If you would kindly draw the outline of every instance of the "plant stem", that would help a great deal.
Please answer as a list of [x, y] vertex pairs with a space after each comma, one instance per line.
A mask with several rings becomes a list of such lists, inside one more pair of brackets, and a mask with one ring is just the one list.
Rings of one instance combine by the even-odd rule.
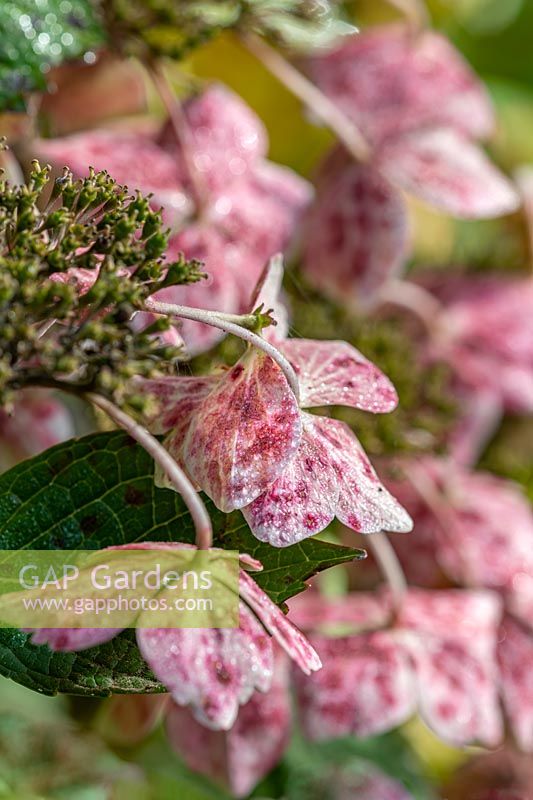
[[176, 98], [174, 92], [162, 67], [157, 62], [152, 62], [147, 65], [149, 73], [168, 114], [178, 145], [181, 150], [189, 181], [190, 189], [197, 211], [201, 213], [207, 206], [207, 190], [205, 183], [194, 162], [190, 146], [190, 134], [187, 123], [180, 104]]
[[407, 583], [405, 575], [394, 549], [385, 533], [381, 532], [379, 533], [369, 534], [367, 538], [370, 547], [381, 571], [390, 588], [396, 612], [401, 605], [404, 596], [407, 590]]
[[212, 526], [210, 517], [204, 504], [188, 478], [183, 471], [155, 437], [123, 411], [105, 398], [95, 393], [89, 393], [85, 396], [97, 407], [104, 411], [110, 418], [114, 422], [124, 430], [150, 454], [158, 466], [164, 471], [176, 490], [181, 494], [191, 514], [195, 527], [197, 549], [202, 550], [209, 549], [212, 545]]
[[435, 324], [441, 312], [441, 304], [433, 295], [422, 287], [412, 282], [396, 279], [391, 279], [379, 291], [376, 306], [391, 304], [408, 310], [420, 319], [429, 333], [434, 334]]
[[292, 365], [279, 350], [256, 333], [245, 328], [240, 325], [228, 320], [223, 314], [207, 310], [160, 302], [149, 298], [144, 305], [144, 309], [153, 313], [185, 319], [210, 325], [240, 338], [264, 352], [278, 364], [298, 402], [300, 396], [298, 379]]
[[272, 74], [321, 119], [337, 137], [357, 162], [367, 162], [372, 154], [369, 144], [353, 122], [342, 112], [340, 108], [325, 95], [310, 81], [278, 52], [257, 36], [252, 34], [243, 34], [242, 41], [252, 54], [256, 56]]
[[449, 456], [451, 460], [463, 467], [473, 467], [478, 461], [486, 446], [499, 426], [503, 416], [502, 402], [495, 393], [488, 391], [478, 391], [466, 404], [466, 412], [463, 419], [459, 424], [459, 429], [450, 437], [449, 448]]

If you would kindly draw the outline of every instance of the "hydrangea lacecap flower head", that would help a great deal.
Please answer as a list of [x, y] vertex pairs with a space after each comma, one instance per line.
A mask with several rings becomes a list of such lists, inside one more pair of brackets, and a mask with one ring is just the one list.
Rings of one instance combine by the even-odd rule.
[[[154, 426], [161, 433], [176, 425], [166, 439], [166, 447], [222, 510], [242, 508], [254, 535], [277, 546], [287, 546], [324, 529], [335, 516], [354, 530], [370, 533], [383, 529], [411, 530], [411, 519], [383, 487], [355, 436], [345, 423], [299, 411], [294, 396], [276, 363], [262, 353], [248, 352], [236, 365], [223, 375], [197, 379], [187, 377], [145, 382], [144, 388], [159, 397], [162, 411]], [[304, 408], [340, 404], [380, 413], [395, 408], [398, 396], [388, 379], [348, 343], [285, 339], [273, 329], [273, 341], [294, 367], [300, 383], [300, 405]], [[276, 295], [281, 279], [281, 262], [273, 258], [253, 300], [266, 308], [280, 307]]]
[[[317, 675], [302, 679], [295, 675], [300, 716], [306, 735], [313, 739], [328, 739], [350, 734], [368, 736], [388, 730], [407, 720], [417, 708], [424, 722], [439, 736], [457, 745], [477, 742], [493, 747], [501, 740], [502, 726], [498, 702], [497, 677], [495, 656], [500, 608], [498, 597], [491, 592], [454, 590], [436, 591], [410, 589], [404, 598], [393, 627], [375, 629], [380, 617], [375, 608], [376, 597], [355, 594], [329, 603], [338, 606], [331, 615], [337, 624], [359, 628], [360, 632], [336, 637], [322, 633], [314, 633], [309, 637], [323, 658], [323, 669]], [[304, 597], [291, 602], [291, 613], [304, 629], [310, 630], [329, 625], [322, 621], [325, 598], [315, 601], [315, 608], [306, 607], [309, 598]], [[381, 598], [383, 620], [391, 610], [389, 597], [385, 593]]]
[[[485, 472], [473, 472], [448, 460], [427, 457], [414, 462], [407, 461], [399, 462], [400, 474], [404, 474], [408, 479], [387, 481], [388, 486], [406, 507], [414, 520], [416, 533], [409, 539], [416, 551], [417, 539], [421, 539], [427, 552], [425, 562], [428, 567], [431, 558], [449, 578], [460, 585], [500, 589], [505, 592], [512, 591], [514, 579], [521, 574], [533, 574], [533, 516], [530, 506], [519, 487], [506, 480]], [[398, 554], [410, 579], [430, 585], [435, 575], [430, 568], [423, 574], [420, 564], [415, 564], [416, 575], [411, 572], [410, 562], [415, 561], [411, 548], [406, 548], [399, 541]], [[417, 489], [422, 474], [425, 486]]]
[[[274, 664], [274, 640], [303, 671], [310, 672], [321, 667], [320, 659], [303, 634], [293, 625], [247, 573], [241, 568], [239, 575], [239, 605], [240, 623], [238, 628], [203, 629], [137, 628], [137, 640], [140, 651], [155, 675], [168, 690], [176, 704], [190, 706], [196, 719], [213, 730], [228, 730], [234, 723], [240, 706], [250, 699], [255, 689], [266, 692], [272, 683]], [[110, 640], [121, 631], [114, 629], [52, 629], [33, 631], [32, 640], [33, 644], [47, 644], [52, 650], [73, 651], [86, 649]], [[143, 543], [110, 548], [114, 550], [178, 549], [192, 546], [175, 543]], [[241, 564], [248, 565], [248, 558], [241, 555]]]
[[489, 135], [494, 121], [486, 90], [447, 41], [435, 33], [425, 32], [415, 37], [407, 27], [391, 26], [372, 29], [348, 40], [337, 49], [310, 62], [311, 75], [319, 87], [360, 127], [372, 151], [367, 164], [355, 164], [341, 148], [327, 159], [321, 172], [318, 195], [308, 218], [304, 266], [314, 284], [334, 298], [361, 307], [371, 303], [380, 285], [402, 268], [409, 251], [407, 212], [401, 192], [406, 191], [452, 216], [470, 218], [496, 217], [516, 210], [520, 200], [514, 187], [490, 162], [471, 139]]
[[[185, 142], [178, 144], [171, 125], [165, 125], [159, 135], [101, 130], [39, 142], [39, 153], [58, 166], [68, 163], [76, 174], [85, 175], [89, 166], [107, 170], [123, 183], [153, 194], [152, 206], [163, 207], [164, 220], [172, 229], [167, 256], [172, 259], [180, 252], [206, 263], [207, 280], [193, 286], [170, 287], [154, 297], [158, 300], [236, 313], [242, 312], [266, 260], [276, 252], [287, 249], [303, 211], [311, 200], [311, 186], [289, 169], [265, 160], [267, 138], [262, 122], [238, 96], [225, 87], [215, 84], [185, 103], [183, 109]], [[202, 323], [186, 321], [183, 325], [184, 338], [191, 356], [207, 350], [222, 338], [223, 333]], [[202, 189], [203, 209], [195, 208], [191, 182], [191, 166]], [[138, 316], [138, 323], [150, 324], [155, 317], [145, 313]]]
[[505, 408], [511, 412], [528, 413], [533, 410], [533, 279], [504, 279], [492, 277], [459, 277], [454, 280], [439, 281], [430, 279], [428, 285], [443, 303], [443, 309], [436, 323], [437, 336], [430, 347], [429, 357], [446, 359], [450, 362], [461, 384], [468, 390], [491, 392], [500, 398]]

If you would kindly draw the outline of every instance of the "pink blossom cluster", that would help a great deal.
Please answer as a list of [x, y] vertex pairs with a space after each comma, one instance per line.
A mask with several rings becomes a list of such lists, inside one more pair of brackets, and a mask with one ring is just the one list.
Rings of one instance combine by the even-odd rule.
[[[142, 382], [144, 390], [158, 398], [161, 408], [151, 426], [156, 433], [168, 433], [164, 445], [197, 485], [225, 512], [240, 508], [256, 537], [277, 547], [291, 545], [324, 529], [336, 517], [353, 530], [364, 533], [411, 530], [411, 519], [382, 485], [355, 436], [346, 424], [302, 410], [333, 405], [345, 405], [376, 413], [390, 412], [397, 405], [397, 395], [387, 377], [347, 342], [324, 342], [302, 339], [288, 339], [278, 295], [282, 276], [281, 262], [274, 258], [268, 265], [254, 295], [252, 306], [262, 305], [280, 316], [279, 324], [265, 332], [293, 367], [301, 390], [297, 399], [277, 364], [266, 353], [249, 350], [231, 369], [199, 378], [184, 376]], [[164, 475], [158, 481], [167, 486]]]

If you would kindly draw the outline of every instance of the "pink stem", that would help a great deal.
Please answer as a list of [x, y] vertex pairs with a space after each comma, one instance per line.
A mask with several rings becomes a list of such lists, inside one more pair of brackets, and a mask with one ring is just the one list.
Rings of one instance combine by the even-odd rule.
[[356, 161], [361, 162], [368, 161], [371, 155], [371, 150], [369, 144], [353, 122], [325, 95], [297, 69], [278, 52], [257, 36], [250, 34], [246, 34], [241, 38], [245, 45], [265, 66], [271, 73], [322, 120], [331, 130], [343, 144]]
[[164, 71], [158, 64], [153, 63], [148, 66], [149, 73], [168, 114], [178, 145], [181, 149], [189, 180], [191, 192], [197, 211], [201, 212], [207, 206], [207, 190], [203, 179], [195, 165], [190, 146], [190, 132], [180, 104], [176, 97]]
[[124, 430], [147, 451], [166, 474], [176, 490], [181, 494], [190, 512], [195, 526], [197, 547], [201, 550], [208, 550], [212, 545], [212, 527], [211, 520], [205, 506], [196, 490], [184, 472], [154, 436], [124, 412], [104, 397], [90, 392], [86, 397], [96, 406], [105, 412], [118, 426]]
[[391, 591], [394, 604], [396, 611], [400, 607], [407, 589], [407, 581], [401, 565], [395, 551], [386, 534], [382, 532], [379, 533], [369, 534], [365, 542], [368, 541], [370, 547], [381, 571]]
[[434, 334], [435, 324], [440, 314], [442, 307], [439, 301], [428, 291], [414, 283], [398, 279], [391, 279], [379, 291], [376, 305], [393, 305], [408, 310], [420, 319], [429, 333]]

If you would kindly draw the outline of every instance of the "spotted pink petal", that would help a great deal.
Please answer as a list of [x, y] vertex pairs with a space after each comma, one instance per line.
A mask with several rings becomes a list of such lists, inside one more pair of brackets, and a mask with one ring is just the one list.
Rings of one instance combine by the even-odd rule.
[[304, 211], [311, 201], [312, 191], [310, 184], [287, 168], [265, 161], [257, 165], [252, 173], [240, 182], [228, 186], [213, 203], [211, 218], [215, 225], [233, 240], [243, 243], [262, 263], [279, 251], [285, 251], [293, 240]]
[[491, 390], [501, 398], [509, 410], [530, 413], [533, 409], [533, 337], [532, 332], [533, 300], [533, 280], [470, 279], [452, 283], [447, 291], [445, 285], [442, 290], [446, 304], [441, 323], [443, 330], [448, 332], [448, 340], [443, 342], [442, 349], [462, 381], [469, 387], [476, 390]]
[[446, 572], [459, 583], [471, 586], [481, 586], [503, 588], [510, 585], [518, 573], [533, 573], [533, 515], [529, 504], [517, 486], [487, 473], [469, 473], [457, 471], [452, 478], [451, 496], [453, 524], [438, 528], [438, 554], [439, 560]]
[[31, 641], [33, 645], [42, 645], [46, 644], [51, 650], [63, 652], [78, 651], [94, 647], [109, 641], [122, 631], [121, 629], [89, 628], [43, 628], [32, 632]]
[[427, 635], [423, 642], [414, 638], [409, 641], [409, 649], [414, 660], [416, 668], [420, 713], [427, 725], [440, 737], [458, 746], [462, 746], [476, 741], [490, 747], [498, 744], [503, 734], [496, 687], [494, 663], [475, 657], [466, 644], [453, 640], [440, 640]]
[[396, 25], [371, 28], [358, 36], [344, 40], [340, 47], [325, 55], [313, 58], [310, 63], [310, 72], [315, 83], [345, 111], [363, 130], [373, 144], [406, 132], [435, 124], [451, 126], [474, 138], [486, 138], [491, 133], [494, 122], [493, 110], [485, 88], [458, 51], [440, 34], [428, 31], [413, 37], [412, 32], [407, 26]]
[[328, 418], [316, 417], [315, 428], [324, 446], [328, 448], [331, 462], [337, 474], [339, 486], [339, 498], [336, 515], [341, 522], [354, 530], [364, 533], [370, 533], [382, 530], [401, 531], [406, 532], [412, 530], [412, 520], [406, 512], [382, 485], [371, 464], [351, 429], [344, 423]]
[[232, 728], [227, 731], [213, 731], [199, 724], [187, 710], [173, 704], [167, 717], [167, 731], [173, 747], [190, 769], [206, 776], [230, 791], [231, 795], [238, 798], [247, 796], [255, 786], [279, 761], [288, 743], [291, 724], [291, 706], [288, 685], [287, 662], [278, 656], [271, 687], [266, 694], [255, 692], [249, 701], [242, 707]]
[[339, 597], [325, 599], [319, 592], [312, 590], [295, 596], [288, 601], [291, 619], [296, 625], [306, 632], [324, 633], [341, 629], [348, 633], [353, 633], [385, 627], [393, 615], [393, 610], [389, 596], [376, 593], [355, 592]]
[[414, 661], [416, 672], [421, 715], [429, 727], [439, 736], [459, 746], [476, 741], [492, 747], [498, 743], [502, 734], [502, 725], [497, 696], [495, 655], [500, 606], [497, 596], [489, 592], [476, 592], [453, 590], [439, 592], [411, 589], [400, 609], [398, 625], [406, 630], [404, 642]]
[[[410, 537], [394, 537], [394, 549], [409, 583], [417, 586], [431, 588], [441, 588], [449, 583], [437, 559], [438, 526], [440, 522], [422, 500], [419, 494], [412, 485], [411, 481], [401, 477], [401, 472], [389, 476], [385, 471], [384, 476], [384, 482], [387, 488], [391, 493], [405, 508], [413, 520], [414, 527]], [[408, 471], [409, 462], [400, 462], [402, 466]], [[423, 460], [424, 469], [427, 462]]]
[[254, 615], [241, 602], [240, 627], [235, 629], [137, 629], [137, 639], [141, 653], [158, 679], [167, 687], [176, 703], [180, 705], [190, 705], [194, 717], [201, 723], [214, 730], [229, 730], [234, 723], [240, 706], [248, 701], [256, 688], [264, 692], [268, 689], [272, 678], [273, 658], [271, 641]]
[[442, 128], [421, 131], [384, 144], [378, 156], [377, 164], [390, 181], [444, 212], [460, 218], [489, 218], [508, 214], [518, 209], [519, 197], [511, 182], [491, 164], [481, 149], [451, 129]]
[[495, 633], [501, 615], [501, 605], [496, 594], [490, 591], [476, 590], [468, 591], [462, 590], [429, 591], [412, 587], [403, 602], [399, 616], [399, 625], [407, 629], [434, 636], [441, 639], [461, 639], [480, 655], [488, 656], [493, 648]]
[[280, 348], [294, 367], [300, 384], [300, 404], [302, 408], [331, 405], [342, 405], [351, 406], [374, 413], [385, 413], [394, 410], [398, 402], [398, 397], [393, 386], [387, 377], [373, 364], [351, 345], [342, 341], [322, 341], [302, 339], [291, 339], [283, 343]]
[[505, 603], [507, 611], [522, 623], [526, 627], [533, 631], [533, 570], [529, 567], [523, 571], [517, 572], [512, 581], [505, 594]]
[[519, 746], [527, 752], [533, 752], [533, 672], [530, 667], [533, 662], [533, 637], [530, 631], [508, 616], [503, 619], [500, 631], [498, 649], [498, 660], [502, 692], [505, 707], [514, 735]]
[[147, 420], [147, 424], [151, 432], [157, 434], [162, 434], [172, 430], [173, 438], [181, 444], [192, 417], [198, 406], [217, 385], [220, 377], [213, 375], [194, 377], [190, 376], [168, 377], [137, 381], [135, 386], [136, 390], [153, 396], [159, 405], [154, 417]]
[[249, 351], [226, 374], [197, 410], [186, 435], [183, 450], [183, 458], [189, 473], [221, 510], [227, 511], [247, 505], [268, 488], [288, 464], [298, 448], [301, 435], [301, 420], [295, 397], [278, 365], [269, 357], [258, 351]]
[[263, 330], [262, 334], [265, 339], [274, 343], [281, 342], [287, 337], [289, 329], [288, 311], [279, 297], [282, 291], [283, 271], [283, 262], [281, 254], [275, 254], [267, 263], [256, 285], [250, 301], [250, 312], [262, 306], [263, 311], [272, 311], [272, 317], [276, 324]]
[[[214, 83], [200, 94], [188, 100], [183, 107], [186, 138], [189, 158], [210, 192], [223, 190], [229, 185], [246, 175], [258, 160], [266, 155], [268, 140], [266, 130], [261, 120], [241, 98], [224, 85]], [[177, 142], [172, 125], [168, 122], [164, 127], [158, 139], [171, 155], [183, 181], [187, 182], [188, 172], [183, 161], [183, 153]]]
[[240, 596], [250, 607], [265, 627], [291, 659], [297, 664], [301, 671], [307, 675], [321, 668], [321, 662], [316, 652], [307, 639], [287, 618], [277, 605], [272, 602], [268, 596], [250, 577], [247, 573], [241, 570], [240, 574], [239, 585]]
[[339, 495], [337, 474], [330, 460], [328, 449], [317, 433], [315, 422], [316, 417], [306, 414], [302, 414], [303, 425], [302, 436], [298, 450], [283, 472], [267, 491], [243, 509], [244, 516], [254, 534], [259, 540], [268, 542], [276, 547], [289, 546], [321, 531], [334, 519]]
[[390, 277], [400, 272], [407, 258], [409, 247], [409, 236], [405, 205], [401, 196], [373, 166], [356, 164], [343, 153], [337, 151], [327, 161], [319, 178], [317, 196], [306, 220], [303, 264], [306, 275], [315, 287], [341, 303], [359, 307], [372, 302], [378, 289]]
[[142, 134], [101, 129], [94, 130], [56, 139], [44, 139], [38, 141], [38, 151], [59, 167], [67, 164], [76, 175], [87, 176], [89, 166], [93, 166], [96, 170], [108, 170], [119, 183], [125, 183], [132, 189], [148, 185], [166, 187], [179, 185], [179, 176], [174, 159], [146, 136]]
[[305, 735], [312, 740], [330, 739], [348, 735], [367, 736], [381, 733], [404, 723], [415, 712], [415, 693], [411, 666], [407, 656], [391, 633], [377, 633], [331, 638], [314, 636], [310, 639], [322, 657], [323, 667], [319, 672], [307, 677], [296, 673], [294, 679], [296, 687], [299, 714]]

